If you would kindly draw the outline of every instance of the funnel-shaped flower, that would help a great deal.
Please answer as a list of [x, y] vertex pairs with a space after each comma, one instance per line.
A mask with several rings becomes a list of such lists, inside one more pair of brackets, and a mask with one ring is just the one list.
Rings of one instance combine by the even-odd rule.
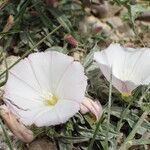
[[83, 101], [86, 87], [87, 83], [87, 79], [84, 74], [84, 70], [80, 63], [76, 61], [71, 57], [55, 51], [50, 51], [46, 52], [36, 53], [31, 54], [26, 58], [22, 60], [9, 71], [9, 77], [6, 85], [4, 97], [4, 101], [10, 109], [25, 125], [29, 125], [34, 124], [37, 126], [47, 126], [60, 124], [65, 122], [79, 111], [80, 105]]
[[148, 85], [150, 82], [150, 48], [143, 48], [137, 49], [121, 47], [119, 44], [111, 44], [107, 49], [103, 50], [100, 52], [95, 52], [94, 57], [94, 58], [98, 63], [102, 72], [108, 81], [110, 81], [111, 71], [112, 73], [112, 82], [113, 86], [121, 92], [124, 96], [130, 95], [133, 90], [140, 85]]

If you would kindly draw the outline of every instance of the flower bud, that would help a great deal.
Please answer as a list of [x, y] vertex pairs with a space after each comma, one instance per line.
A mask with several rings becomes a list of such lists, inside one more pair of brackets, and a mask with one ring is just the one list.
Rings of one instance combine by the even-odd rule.
[[0, 106], [0, 111], [1, 117], [2, 117], [4, 121], [7, 126], [17, 138], [26, 143], [28, 143], [32, 141], [34, 137], [33, 136], [33, 132], [25, 127], [17, 118], [13, 113], [9, 111], [7, 107], [5, 105], [1, 105], [3, 106]]
[[74, 48], [78, 47], [78, 41], [71, 35], [65, 35], [64, 39]]
[[83, 114], [88, 113], [88, 112], [95, 116], [96, 120], [99, 120], [102, 115], [102, 111], [103, 113], [102, 108], [102, 107], [99, 101], [94, 101], [86, 97], [85, 98], [84, 100], [80, 106], [80, 112]]

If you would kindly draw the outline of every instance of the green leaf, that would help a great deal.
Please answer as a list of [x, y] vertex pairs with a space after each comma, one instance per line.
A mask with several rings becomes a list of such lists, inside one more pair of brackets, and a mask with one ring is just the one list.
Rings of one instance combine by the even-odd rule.
[[65, 49], [61, 47], [57, 46], [53, 46], [53, 47], [46, 49], [46, 51], [56, 51], [66, 54], [67, 53], [67, 49]]
[[91, 49], [90, 53], [86, 56], [84, 60], [83, 65], [85, 68], [89, 67], [92, 63], [93, 62], [94, 52], [101, 50], [100, 49], [100, 48], [96, 43], [94, 47], [92, 48], [94, 49]]
[[141, 5], [137, 5], [139, 4], [135, 5], [130, 5], [131, 13], [133, 19], [135, 20], [136, 17], [141, 13], [145, 11], [145, 8]]
[[58, 9], [52, 8], [47, 10], [57, 19], [57, 20], [64, 28], [65, 29], [66, 29], [68, 33], [70, 33], [72, 29], [72, 24], [71, 23], [64, 13], [60, 12]]

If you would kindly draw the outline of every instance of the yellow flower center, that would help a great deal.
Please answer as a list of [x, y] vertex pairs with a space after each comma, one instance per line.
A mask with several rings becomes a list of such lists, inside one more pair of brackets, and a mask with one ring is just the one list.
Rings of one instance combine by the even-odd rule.
[[130, 102], [132, 98], [132, 94], [130, 93], [122, 93], [122, 95], [121, 95], [123, 100], [127, 102]]
[[131, 93], [122, 93], [122, 97], [127, 97], [131, 96]]
[[50, 93], [45, 99], [44, 104], [47, 106], [53, 106], [58, 102], [58, 98], [54, 95]]

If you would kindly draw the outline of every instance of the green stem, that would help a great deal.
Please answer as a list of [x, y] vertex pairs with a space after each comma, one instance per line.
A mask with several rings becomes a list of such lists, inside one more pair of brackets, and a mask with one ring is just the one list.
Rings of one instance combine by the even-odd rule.
[[139, 35], [137, 30], [135, 26], [135, 22], [133, 16], [132, 17], [131, 6], [130, 5], [126, 5], [126, 7], [128, 10], [129, 15], [131, 24], [133, 28], [133, 32], [134, 32], [138, 39], [145, 48], [145, 45], [143, 41]]
[[120, 118], [121, 118], [117, 124], [117, 126], [116, 131], [119, 132], [122, 126], [122, 122], [125, 117], [126, 116], [129, 109], [132, 103], [132, 101], [130, 101], [128, 105], [123, 111]]
[[10, 150], [13, 150], [13, 147], [10, 139], [6, 129], [4, 125], [3, 124], [2, 120], [0, 119], [1, 128], [2, 128], [5, 138], [7, 142], [8, 146]]
[[131, 140], [126, 143], [126, 147], [129, 148], [132, 146], [137, 145], [146, 145], [150, 144], [150, 139], [140, 139], [136, 140]]
[[94, 133], [92, 140], [91, 139], [90, 143], [88, 147], [88, 150], [92, 150], [93, 145], [96, 137], [97, 133], [98, 132], [101, 121], [101, 120], [100, 118], [99, 122], [98, 122], [95, 130]]
[[2, 86], [7, 82], [8, 78], [8, 67], [6, 59], [6, 55], [3, 53], [4, 60], [6, 71], [6, 73], [4, 81], [3, 80], [0, 84], [0, 88]]
[[119, 150], [124, 150], [126, 147], [127, 142], [131, 140], [131, 138], [132, 140], [135, 135], [138, 129], [141, 125], [146, 117], [148, 113], [146, 110], [141, 116], [138, 121], [135, 125], [133, 129], [127, 137], [122, 145], [120, 146]]
[[109, 128], [110, 124], [110, 118], [111, 110], [112, 96], [112, 74], [111, 72], [110, 80], [109, 89], [109, 93], [108, 106], [108, 111], [107, 115], [108, 113], [107, 124], [107, 129], [105, 141], [106, 145], [106, 150], [109, 150], [109, 140], [108, 142], [109, 136], [109, 130], [110, 126]]
[[[109, 131], [110, 117], [111, 109], [110, 111], [112, 100], [111, 98], [112, 94], [112, 74], [111, 72], [110, 81], [109, 88], [109, 92], [108, 107], [108, 112], [107, 127], [107, 132], [105, 140], [106, 144], [106, 146], [107, 150], [109, 149], [108, 142]], [[88, 150], [92, 150], [93, 145], [96, 137], [97, 133], [98, 132], [101, 121], [100, 119], [99, 121], [94, 132], [93, 138], [92, 139], [88, 147]]]
[[0, 54], [0, 63], [3, 59], [3, 51], [1, 49]]
[[[112, 98], [112, 74], [111, 72], [110, 81], [109, 88], [109, 92], [108, 107], [108, 112], [107, 127], [107, 132], [105, 140], [107, 148], [107, 150], [109, 149], [108, 142], [109, 131], [110, 117], [111, 109], [110, 111], [112, 100], [111, 96]], [[93, 137], [88, 147], [88, 150], [92, 150], [93, 145], [96, 137], [97, 133], [98, 132], [101, 121], [101, 118], [97, 124], [96, 129], [95, 129]]]
[[137, 131], [137, 130], [139, 127], [143, 122], [148, 113], [146, 112], [144, 112], [141, 116], [136, 124], [133, 129], [128, 136], [125, 141], [126, 142], [132, 139], [135, 135]]
[[150, 86], [149, 84], [147, 88], [140, 98], [138, 102], [139, 106], [141, 106], [144, 98], [145, 98], [146, 95], [150, 88]]
[[[9, 65], [8, 70], [10, 69], [22, 59], [24, 58], [29, 54], [39, 45], [44, 41], [46, 40], [46, 38], [54, 33], [59, 29], [60, 29], [61, 25], [60, 25], [48, 34], [41, 40], [30, 49], [23, 55], [22, 56], [21, 58], [20, 58], [14, 63], [10, 66]], [[0, 76], [4, 75], [7, 71], [6, 69], [5, 71], [0, 74]]]

